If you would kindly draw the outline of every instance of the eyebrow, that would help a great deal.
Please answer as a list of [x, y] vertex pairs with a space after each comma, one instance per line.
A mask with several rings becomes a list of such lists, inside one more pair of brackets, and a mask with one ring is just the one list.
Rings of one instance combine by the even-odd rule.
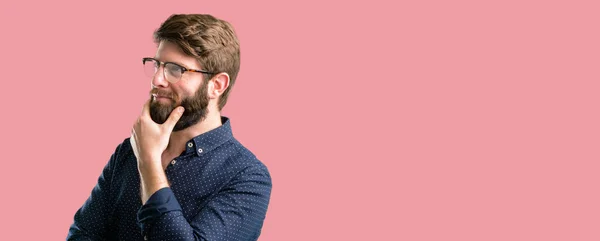
[[163, 61], [156, 57], [156, 56], [152, 58], [154, 58], [154, 59], [164, 63], [172, 63], [177, 65], [181, 67], [184, 67], [186, 69], [195, 69], [193, 68], [188, 67], [185, 65], [177, 62], [171, 61]]

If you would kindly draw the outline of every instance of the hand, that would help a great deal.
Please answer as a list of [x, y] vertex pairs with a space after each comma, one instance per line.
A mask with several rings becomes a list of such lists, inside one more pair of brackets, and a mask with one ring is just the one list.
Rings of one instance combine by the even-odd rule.
[[130, 142], [138, 162], [138, 166], [142, 166], [152, 164], [158, 164], [162, 166], [161, 159], [162, 154], [167, 148], [172, 131], [175, 125], [180, 118], [184, 110], [184, 108], [180, 106], [174, 109], [167, 120], [162, 124], [158, 124], [151, 119], [149, 108], [151, 100], [148, 100], [144, 105], [142, 113], [135, 122], [131, 132]]

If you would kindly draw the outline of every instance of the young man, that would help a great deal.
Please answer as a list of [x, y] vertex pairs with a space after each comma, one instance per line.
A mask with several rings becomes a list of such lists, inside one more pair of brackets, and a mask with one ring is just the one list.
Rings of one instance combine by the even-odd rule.
[[155, 56], [142, 59], [146, 72], [152, 79], [152, 87], [149, 101], [145, 103], [141, 114], [133, 126], [130, 137], [118, 146], [105, 167], [88, 199], [76, 213], [66, 240], [258, 240], [271, 194], [271, 179], [267, 168], [248, 150], [233, 137], [229, 119], [219, 114], [226, 102], [239, 70], [240, 61], [239, 42], [230, 23], [207, 15], [172, 15], [154, 32], [154, 39], [158, 46]]

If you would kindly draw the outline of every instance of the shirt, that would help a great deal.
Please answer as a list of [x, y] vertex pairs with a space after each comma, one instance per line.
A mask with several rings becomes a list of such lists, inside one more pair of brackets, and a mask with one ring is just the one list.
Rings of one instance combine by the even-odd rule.
[[197, 136], [187, 142], [185, 151], [171, 162], [164, 171], [171, 186], [163, 188], [151, 195], [146, 204], [142, 205], [140, 194], [140, 178], [137, 166], [137, 161], [128, 138], [119, 144], [107, 163], [89, 197], [74, 215], [74, 221], [69, 230], [67, 240], [226, 240], [231, 241], [244, 240], [257, 240], [260, 234], [270, 198], [272, 184], [270, 174], [265, 165], [233, 137], [229, 119], [221, 116], [222, 125], [212, 130]]

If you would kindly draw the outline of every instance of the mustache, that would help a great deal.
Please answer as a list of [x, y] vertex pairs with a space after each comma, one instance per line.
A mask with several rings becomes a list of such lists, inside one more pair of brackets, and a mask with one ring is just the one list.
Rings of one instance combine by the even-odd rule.
[[154, 88], [150, 90], [150, 95], [156, 95], [169, 98], [175, 100], [177, 100], [177, 96], [174, 93], [163, 90], [158, 89]]

